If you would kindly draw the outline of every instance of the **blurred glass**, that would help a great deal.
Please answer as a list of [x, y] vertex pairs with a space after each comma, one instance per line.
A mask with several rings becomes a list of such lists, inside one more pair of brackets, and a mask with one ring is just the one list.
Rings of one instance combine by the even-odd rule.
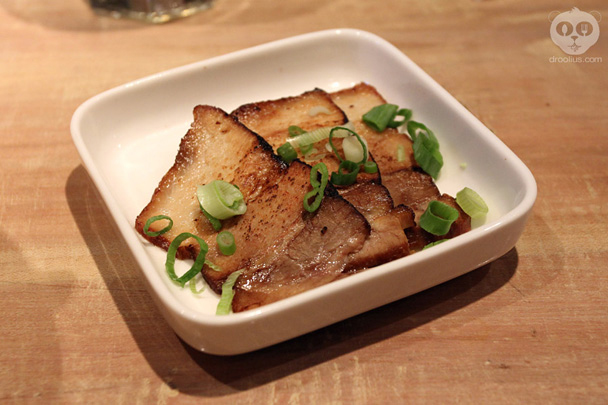
[[178, 18], [186, 17], [198, 12], [209, 8], [214, 0], [90, 0], [91, 6], [96, 13], [103, 15], [108, 15], [117, 18], [128, 18], [140, 20], [153, 23], [163, 23]]

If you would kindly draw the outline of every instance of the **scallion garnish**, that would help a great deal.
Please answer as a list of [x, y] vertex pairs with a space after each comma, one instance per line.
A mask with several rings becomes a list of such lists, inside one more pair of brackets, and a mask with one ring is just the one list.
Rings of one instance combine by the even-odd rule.
[[424, 250], [442, 243], [448, 240], [449, 239], [441, 239], [436, 241], [435, 241], [428, 244], [424, 246], [422, 250]]
[[221, 268], [217, 265], [207, 260], [206, 259], [204, 264], [210, 268], [214, 271], [218, 271], [217, 272], [221, 271]]
[[360, 169], [360, 164], [347, 160], [343, 160], [340, 164], [338, 168], [338, 172], [333, 172], [331, 175], [331, 181], [334, 185], [345, 186], [351, 185], [355, 183], [358, 174]]
[[456, 201], [463, 211], [467, 214], [472, 218], [479, 218], [485, 216], [489, 210], [487, 205], [480, 195], [472, 189], [466, 187], [457, 193], [456, 197]]
[[[388, 127], [392, 128], [396, 128], [406, 123], [411, 119], [412, 115], [412, 110], [408, 109], [401, 109], [395, 113], [391, 120], [387, 125]], [[401, 117], [401, 120], [396, 118]]]
[[319, 114], [331, 114], [330, 110], [327, 107], [323, 106], [314, 106], [308, 111], [308, 115], [311, 116], [315, 116]]
[[398, 145], [397, 150], [397, 160], [398, 162], [402, 162], [405, 161], [405, 149], [403, 145]]
[[223, 255], [229, 256], [235, 253], [236, 249], [236, 245], [234, 236], [231, 232], [227, 231], [222, 231], [217, 234], [216, 240], [218, 247], [220, 251]]
[[202, 206], [199, 201], [199, 206], [201, 210], [201, 211], [204, 215], [209, 221], [215, 231], [219, 231], [222, 227], [220, 220], [219, 220], [208, 213]]
[[300, 147], [300, 151], [302, 155], [307, 155], [313, 150], [314, 146], [313, 144], [308, 144], [310, 145], [301, 145]]
[[239, 270], [234, 272], [229, 275], [225, 281], [222, 286], [222, 292], [216, 310], [216, 315], [228, 315], [231, 311], [231, 306], [234, 295], [235, 294], [233, 288], [238, 278], [241, 274], [243, 270]]
[[438, 177], [439, 172], [443, 165], [443, 158], [439, 150], [439, 143], [433, 132], [420, 122], [410, 121], [407, 124], [407, 129], [409, 134], [413, 141], [414, 158], [421, 168], [435, 179]]
[[444, 203], [434, 200], [428, 203], [428, 205], [425, 211], [420, 218], [419, 223], [420, 227], [431, 234], [440, 236], [448, 233], [452, 224], [459, 216], [458, 210]]
[[[164, 215], [158, 215], [152, 217], [148, 219], [144, 226], [143, 231], [147, 236], [155, 237], [165, 233], [169, 231], [173, 227], [173, 223], [172, 219], [168, 216]], [[168, 220], [169, 224], [161, 230], [153, 232], [149, 231], [150, 225], [155, 222], [159, 220]]]
[[413, 141], [415, 141], [419, 135], [423, 135], [426, 139], [427, 147], [434, 149], [439, 149], [439, 143], [436, 137], [433, 132], [425, 125], [419, 122], [413, 121], [409, 121], [407, 124], [407, 131]]
[[281, 147], [277, 148], [277, 153], [282, 160], [286, 163], [289, 164], [294, 160], [297, 158], [297, 153], [293, 146], [289, 143], [285, 142]]
[[[208, 250], [208, 246], [204, 240], [197, 236], [187, 232], [185, 232], [178, 235], [171, 243], [167, 252], [167, 256], [165, 264], [165, 268], [171, 280], [179, 284], [183, 287], [187, 282], [200, 272], [205, 262], [205, 257]], [[175, 272], [175, 263], [177, 251], [182, 242], [189, 238], [193, 238], [198, 242], [200, 250], [191, 268], [179, 278]]]
[[378, 132], [384, 131], [388, 125], [393, 119], [397, 114], [399, 107], [393, 104], [382, 104], [374, 107], [369, 111], [362, 116], [362, 121], [374, 130]]
[[243, 195], [237, 187], [225, 181], [219, 180], [215, 180], [210, 183], [203, 185], [197, 187], [197, 197], [204, 211], [216, 219], [221, 220], [245, 213], [247, 208], [244, 199]]
[[302, 134], [306, 132], [306, 131], [301, 128], [301, 127], [294, 125], [292, 125], [288, 127], [288, 131], [289, 137], [295, 137]]
[[371, 174], [376, 173], [378, 172], [378, 168], [377, 164], [373, 161], [366, 161], [363, 166], [365, 173]]
[[439, 172], [443, 165], [443, 158], [439, 150], [440, 149], [432, 149], [428, 148], [424, 140], [425, 138], [419, 135], [414, 142], [413, 147], [414, 157], [419, 166], [434, 179], [437, 179]]
[[367, 142], [363, 138], [352, 136], [343, 139], [342, 146], [344, 153], [345, 160], [348, 160], [356, 162], [365, 162], [368, 157], [368, 153]]
[[[318, 209], [323, 198], [325, 189], [329, 179], [329, 175], [327, 167], [324, 163], [320, 162], [311, 168], [310, 175], [310, 182], [313, 188], [313, 189], [304, 196], [303, 205], [306, 210], [307, 211], [312, 213]], [[319, 182], [318, 175], [319, 171], [321, 174], [321, 179]], [[312, 203], [309, 202], [313, 197], [314, 199]]]
[[[350, 131], [354, 130], [354, 125], [349, 122], [340, 127], [322, 127], [294, 136], [290, 136], [286, 141], [295, 149], [297, 147], [301, 147], [305, 145], [311, 145], [328, 138], [333, 131], [333, 137], [345, 137], [349, 136], [348, 132], [341, 130], [344, 129]], [[341, 128], [340, 130], [334, 131], [337, 128]]]
[[333, 139], [335, 131], [346, 131], [351, 134], [357, 139], [360, 144], [362, 152], [361, 154], [362, 158], [360, 161], [355, 162], [357, 165], [364, 164], [367, 159], [368, 153], [367, 145], [358, 134], [354, 131], [348, 128], [342, 127], [335, 127], [330, 131], [329, 136], [329, 144], [334, 153], [341, 162], [349, 159], [343, 159], [340, 155], [337, 149], [333, 143]]
[[194, 277], [190, 279], [188, 284], [191, 291], [194, 295], [198, 295], [202, 293], [203, 292], [205, 288], [204, 286], [199, 290], [196, 289], [196, 277]]

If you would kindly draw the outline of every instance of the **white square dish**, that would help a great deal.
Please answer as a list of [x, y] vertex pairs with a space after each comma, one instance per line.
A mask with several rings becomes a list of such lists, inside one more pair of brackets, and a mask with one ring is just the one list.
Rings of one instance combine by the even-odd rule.
[[[141, 268], [149, 290], [167, 321], [181, 338], [196, 349], [212, 354], [229, 355], [256, 350], [303, 334], [410, 295], [468, 272], [503, 255], [513, 247], [521, 234], [536, 197], [536, 184], [530, 171], [495, 135], [400, 51], [384, 40], [370, 33], [347, 28], [312, 33], [278, 41], [174, 69], [135, 81], [97, 95], [81, 105], [74, 114], [71, 124], [72, 137], [84, 163], [121, 233]], [[175, 286], [166, 275], [164, 267], [165, 252], [142, 239], [134, 229], [135, 218], [149, 201], [155, 187], [174, 161], [180, 140], [191, 124], [193, 108], [199, 104], [210, 104], [229, 112], [242, 104], [300, 94], [316, 87], [332, 92], [360, 82], [370, 82], [389, 102], [413, 109], [415, 118], [432, 128], [440, 141], [445, 163], [437, 183], [441, 191], [453, 195], [465, 186], [473, 188], [487, 201], [490, 211], [485, 221], [473, 224], [474, 230], [435, 247], [353, 275], [332, 283], [257, 309], [224, 316], [214, 316], [218, 298], [208, 287], [199, 297]]]

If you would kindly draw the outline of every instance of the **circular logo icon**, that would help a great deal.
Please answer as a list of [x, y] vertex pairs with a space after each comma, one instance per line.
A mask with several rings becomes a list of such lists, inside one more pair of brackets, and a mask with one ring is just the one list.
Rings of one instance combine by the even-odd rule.
[[553, 12], [548, 16], [551, 22], [550, 35], [554, 43], [568, 55], [580, 55], [584, 53], [599, 40], [599, 21], [601, 21], [601, 15], [596, 10], [589, 13], [581, 11], [576, 7], [571, 10], [566, 12]]

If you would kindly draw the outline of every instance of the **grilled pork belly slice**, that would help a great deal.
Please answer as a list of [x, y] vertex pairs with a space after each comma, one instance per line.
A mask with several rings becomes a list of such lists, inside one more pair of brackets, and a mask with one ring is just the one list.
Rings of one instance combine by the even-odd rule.
[[[402, 224], [413, 224], [413, 213], [405, 207], [395, 207], [388, 191], [380, 182], [379, 173], [372, 174], [360, 173], [355, 184], [347, 187], [338, 187], [338, 192], [364, 215], [371, 226], [371, 235], [364, 247], [348, 265], [348, 271], [372, 267], [409, 254], [409, 246]], [[347, 117], [333, 102], [327, 92], [317, 89], [297, 96], [268, 101], [258, 102], [241, 106], [232, 113], [243, 124], [264, 138], [276, 149], [286, 142], [289, 126], [295, 125], [309, 131], [322, 127], [344, 125], [347, 121]], [[322, 162], [326, 164], [330, 173], [337, 170], [339, 162], [333, 153], [323, 153], [323, 155], [310, 163]], [[310, 116], [310, 111], [321, 107], [325, 112]], [[326, 140], [315, 145], [316, 148], [325, 151]], [[341, 140], [334, 138], [336, 147], [340, 148]]]
[[404, 236], [404, 229], [414, 226], [414, 214], [412, 210], [403, 205], [394, 206], [393, 201], [386, 188], [382, 185], [370, 182], [356, 184], [340, 190], [340, 194], [357, 208], [363, 214], [370, 224], [371, 228], [370, 237], [361, 250], [356, 254], [345, 270], [350, 271], [370, 267], [406, 256], [410, 253], [408, 240]]
[[[383, 177], [388, 174], [403, 169], [407, 169], [417, 166], [413, 154], [413, 144], [408, 135], [400, 132], [396, 129], [388, 128], [379, 133], [367, 126], [362, 120], [362, 116], [376, 106], [387, 103], [374, 87], [363, 82], [353, 87], [329, 94], [331, 99], [345, 113], [349, 120], [354, 124], [356, 132], [367, 140], [369, 149], [380, 169]], [[397, 151], [401, 146], [404, 151], [404, 160], [400, 162], [397, 158]]]
[[[303, 209], [303, 197], [310, 189], [310, 166], [297, 161], [288, 167], [272, 152], [272, 148], [263, 139], [246, 128], [233, 117], [216, 108], [208, 106], [197, 106], [194, 110], [194, 123], [182, 140], [175, 163], [162, 179], [150, 202], [136, 219], [136, 229], [152, 243], [166, 249], [172, 240], [181, 232], [189, 232], [199, 236], [209, 244], [207, 260], [219, 266], [220, 272], [204, 266], [203, 276], [214, 291], [219, 292], [227, 276], [236, 270], [243, 270], [236, 287], [235, 302], [242, 302], [241, 294], [247, 294], [246, 305], [236, 305], [235, 311], [264, 304], [312, 288], [340, 277], [352, 258], [362, 247], [371, 232], [366, 219], [328, 184], [321, 206], [313, 215]], [[247, 205], [246, 214], [222, 221], [224, 230], [230, 231], [235, 237], [237, 248], [235, 255], [225, 256], [220, 253], [215, 240], [217, 233], [201, 212], [196, 195], [196, 185], [206, 184], [218, 178], [239, 186]], [[144, 224], [150, 217], [163, 214], [172, 218], [175, 224], [170, 231], [157, 237], [150, 237], [143, 233]], [[199, 251], [197, 242], [190, 238], [178, 249], [178, 258], [195, 258]], [[267, 293], [265, 283], [240, 282], [246, 280], [262, 278], [272, 283], [280, 282], [271, 286], [274, 292]], [[157, 231], [165, 225], [160, 221], [151, 226], [150, 231]]]
[[[328, 93], [320, 89], [316, 89], [297, 96], [287, 97], [279, 99], [250, 103], [239, 107], [231, 113], [242, 123], [253, 131], [261, 136], [276, 150], [286, 142], [289, 137], [288, 128], [293, 125], [301, 127], [304, 131], [311, 131], [319, 128], [341, 126], [347, 123], [347, 118], [344, 113], [331, 99]], [[328, 152], [326, 148], [328, 141], [324, 140], [314, 144], [317, 151], [302, 159], [312, 166], [319, 162], [325, 163], [330, 173], [337, 171], [340, 162], [332, 152]], [[372, 181], [379, 182], [379, 174], [369, 174], [361, 172], [358, 176], [357, 182]], [[333, 137], [332, 141], [337, 148], [341, 148], [342, 139]]]

